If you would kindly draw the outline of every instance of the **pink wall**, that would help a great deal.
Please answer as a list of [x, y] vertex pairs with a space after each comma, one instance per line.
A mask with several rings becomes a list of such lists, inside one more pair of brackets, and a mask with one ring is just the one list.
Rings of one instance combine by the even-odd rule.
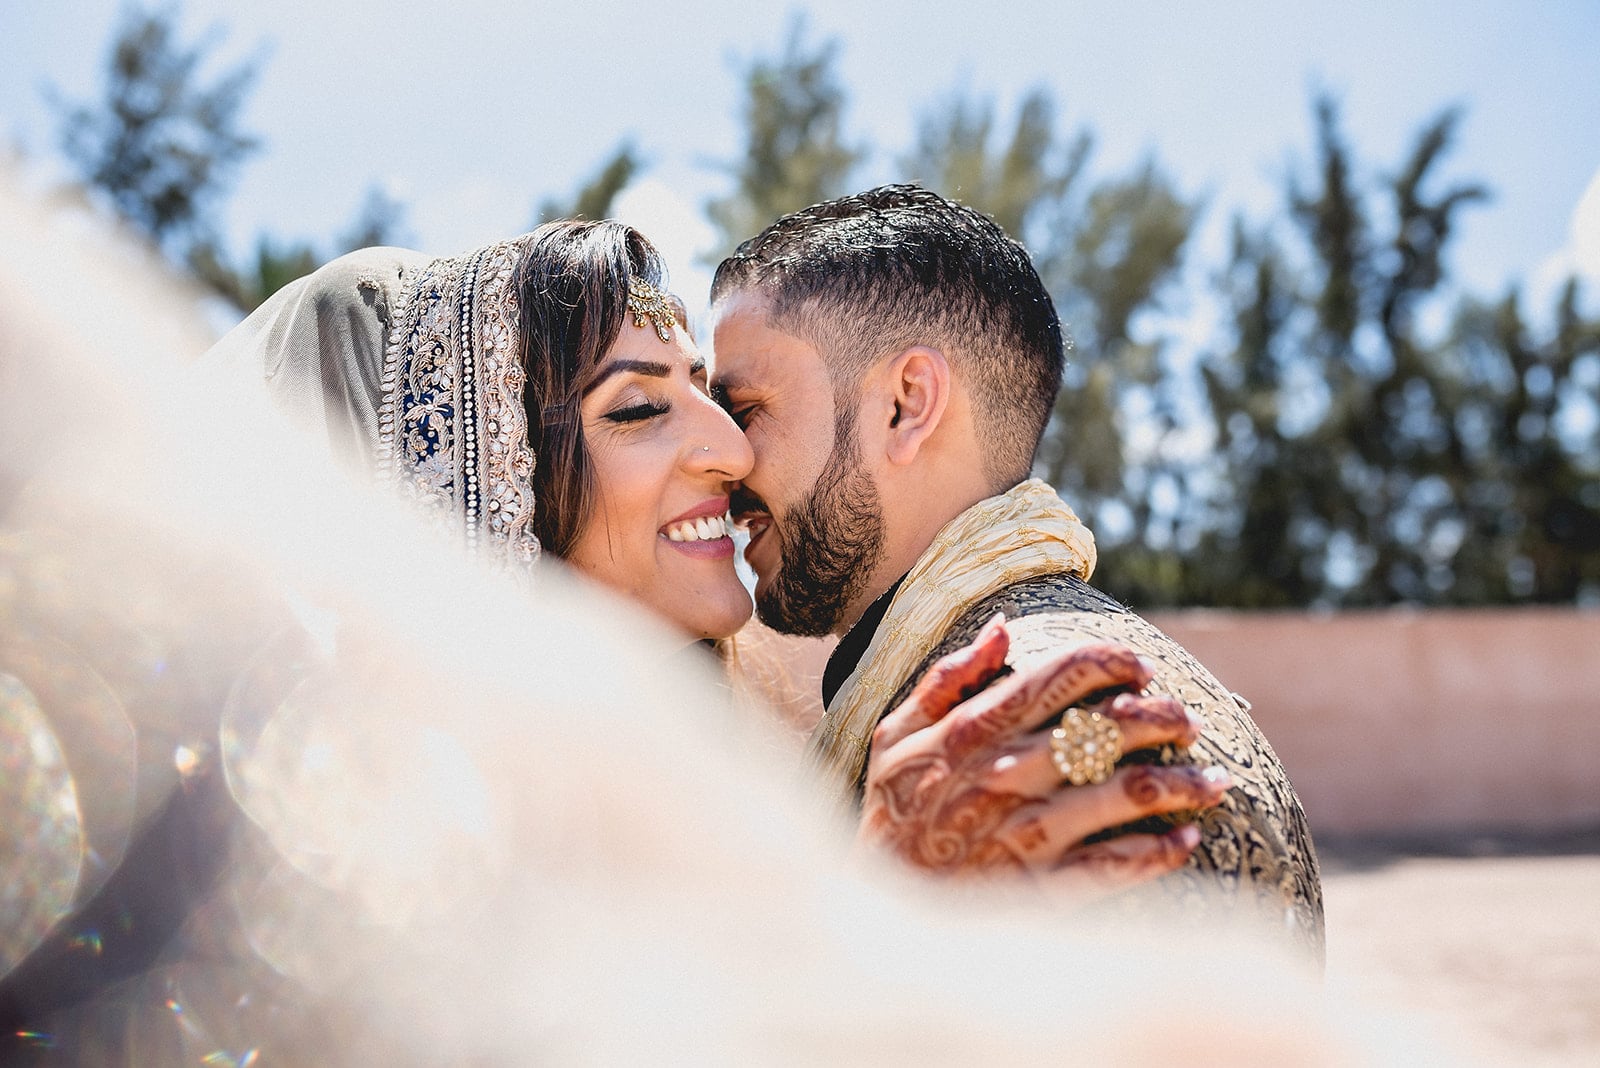
[[1253, 714], [1289, 771], [1316, 831], [1339, 834], [1406, 833], [1463, 829], [1564, 829], [1600, 825], [1600, 612], [1558, 609], [1438, 611], [1394, 610], [1326, 615], [1189, 612], [1153, 614], [1148, 618], [1195, 654], [1221, 681], [1253, 702]]
[[[1333, 835], [1418, 835], [1439, 831], [1557, 831], [1600, 827], [1600, 612], [1553, 609], [1431, 611], [1399, 610], [1331, 614], [1187, 612], [1149, 614], [1151, 621], [1193, 652], [1221, 681], [1253, 702], [1253, 714], [1289, 771], [1316, 832]], [[820, 713], [815, 689], [832, 642], [783, 638], [766, 633], [763, 652], [788, 666], [779, 688], [803, 695], [786, 703], [786, 719], [802, 734]]]

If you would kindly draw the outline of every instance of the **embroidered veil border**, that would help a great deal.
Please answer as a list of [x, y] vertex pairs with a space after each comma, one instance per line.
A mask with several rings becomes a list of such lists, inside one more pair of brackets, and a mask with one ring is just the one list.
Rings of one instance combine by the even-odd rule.
[[402, 275], [402, 296], [392, 316], [381, 378], [377, 458], [380, 476], [460, 530], [470, 548], [480, 548], [484, 530], [497, 550], [519, 564], [533, 561], [541, 549], [534, 530], [535, 500], [532, 481], [536, 458], [529, 441], [523, 398], [525, 376], [520, 357], [519, 305], [513, 276], [528, 235], [462, 256], [441, 258]]

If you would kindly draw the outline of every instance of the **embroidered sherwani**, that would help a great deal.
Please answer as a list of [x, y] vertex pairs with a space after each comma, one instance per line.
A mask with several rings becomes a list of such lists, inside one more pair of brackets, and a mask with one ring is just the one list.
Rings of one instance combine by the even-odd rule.
[[[1064, 648], [1103, 640], [1127, 646], [1153, 665], [1154, 677], [1146, 692], [1175, 696], [1204, 721], [1202, 735], [1188, 751], [1169, 746], [1128, 755], [1123, 762], [1197, 762], [1225, 767], [1235, 784], [1218, 807], [1200, 814], [1154, 819], [1134, 830], [1159, 830], [1178, 819], [1196, 818], [1203, 838], [1186, 865], [1143, 892], [1174, 900], [1196, 917], [1213, 916], [1219, 904], [1233, 918], [1245, 908], [1321, 958], [1324, 938], [1321, 891], [1317, 860], [1304, 812], [1279, 760], [1241, 702], [1176, 642], [1079, 577], [1093, 568], [1092, 538], [1055, 564], [1027, 563], [1009, 544], [1030, 540], [1060, 540], [1064, 522], [1068, 531], [1077, 521], [1047, 486], [1034, 481], [981, 504], [951, 523], [903, 581], [861, 662], [833, 700], [812, 741], [813, 756], [825, 770], [843, 776], [858, 800], [865, 776], [865, 742], [878, 718], [903, 700], [934, 661], [970, 642], [996, 611], [1006, 614], [1011, 641], [1008, 663], [1014, 667], [1036, 666]], [[939, 620], [932, 633], [911, 634], [921, 598], [950, 600], [952, 590], [972, 591], [961, 604], [919, 618]], [[997, 544], [992, 535], [998, 517], [1016, 524]], [[971, 566], [970, 547], [985, 559]], [[862, 680], [875, 689], [863, 701]], [[902, 658], [886, 671], [882, 659]]]

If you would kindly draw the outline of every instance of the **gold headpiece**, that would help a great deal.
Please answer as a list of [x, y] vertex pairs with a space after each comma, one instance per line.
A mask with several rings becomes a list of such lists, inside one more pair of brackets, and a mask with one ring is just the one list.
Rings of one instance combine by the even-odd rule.
[[655, 331], [663, 342], [671, 342], [671, 330], [677, 320], [673, 308], [665, 294], [647, 281], [636, 279], [630, 282], [627, 306], [634, 316], [634, 325], [644, 327], [647, 319], [654, 325]]

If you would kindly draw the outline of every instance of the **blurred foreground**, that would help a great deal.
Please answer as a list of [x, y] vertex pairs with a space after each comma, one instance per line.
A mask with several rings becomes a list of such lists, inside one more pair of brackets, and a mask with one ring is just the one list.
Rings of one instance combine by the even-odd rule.
[[[1600, 1065], [1600, 792], [1592, 765], [1600, 686], [1587, 684], [1600, 665], [1588, 652], [1600, 634], [1600, 613], [1551, 610], [1464, 613], [1165, 613], [1151, 617], [1224, 679], [1257, 702], [1253, 710], [1305, 799], [1319, 850], [1327, 919], [1327, 990], [1341, 1000], [1404, 1015], [1431, 1035], [1432, 1056], [1443, 1064]], [[791, 736], [802, 740], [820, 714], [816, 687], [833, 641], [766, 638], [770, 644], [786, 641], [784, 682], [803, 695], [780, 709]], [[1526, 710], [1509, 733], [1505, 708]]]
[[10, 407], [0, 438], [0, 986], [6, 1063], [171, 1064], [946, 1062], [1418, 1063], [1439, 1048], [1397, 1009], [1332, 989], [1241, 933], [1113, 929], [995, 895], [936, 896], [847, 855], [845, 836], [812, 806], [767, 725], [735, 719], [709, 666], [596, 592], [544, 574], [534, 589], [473, 567], [397, 507], [349, 481], [234, 384], [181, 362], [205, 345], [188, 295], [172, 290], [154, 264], [77, 214], [43, 211], [0, 186], [0, 387]]

